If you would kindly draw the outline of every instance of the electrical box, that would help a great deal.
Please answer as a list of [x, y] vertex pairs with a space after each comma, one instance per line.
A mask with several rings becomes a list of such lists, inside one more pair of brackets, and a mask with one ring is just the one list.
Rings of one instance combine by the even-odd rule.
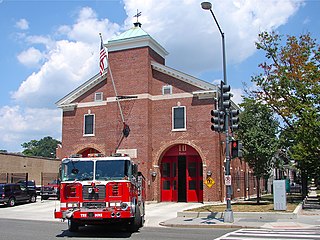
[[286, 201], [286, 181], [284, 180], [274, 180], [273, 183], [273, 190], [274, 206], [274, 210], [284, 210], [284, 212], [287, 208]]

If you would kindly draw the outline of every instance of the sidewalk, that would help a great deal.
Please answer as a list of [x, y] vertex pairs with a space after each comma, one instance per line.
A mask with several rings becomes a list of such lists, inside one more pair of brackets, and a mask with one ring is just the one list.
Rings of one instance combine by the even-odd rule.
[[316, 215], [308, 215], [284, 213], [254, 213], [250, 212], [242, 213], [234, 212], [234, 223], [224, 223], [223, 218], [223, 213], [218, 213], [214, 214], [210, 213], [200, 213], [190, 212], [186, 214], [185, 212], [179, 212], [176, 217], [159, 223], [161, 226], [174, 227], [183, 227], [206, 228], [268, 228], [289, 229], [312, 228], [320, 228], [320, 212]]
[[[314, 208], [310, 207], [307, 209], [302, 209], [302, 204], [300, 204], [293, 213], [288, 213], [256, 212], [233, 212], [234, 219], [234, 223], [224, 223], [223, 218], [223, 212], [214, 213], [208, 212], [178, 212], [176, 217], [171, 219], [160, 222], [161, 226], [173, 227], [216, 228], [261, 228], [284, 229], [292, 229], [315, 228], [320, 228], [320, 210], [317, 205]], [[314, 197], [317, 194], [312, 190], [309, 195]], [[319, 205], [319, 202], [315, 204]]]

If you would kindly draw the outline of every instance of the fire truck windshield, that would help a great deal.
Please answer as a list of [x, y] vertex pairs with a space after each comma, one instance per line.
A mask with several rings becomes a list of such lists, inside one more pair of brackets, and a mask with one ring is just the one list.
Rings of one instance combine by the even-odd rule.
[[132, 175], [132, 166], [130, 161], [128, 160], [109, 160], [105, 161], [101, 160], [97, 160], [96, 163], [95, 179], [98, 180], [118, 180], [126, 178], [130, 178]]
[[62, 162], [62, 181], [89, 180], [93, 180], [93, 176], [94, 162], [92, 161], [83, 161], [66, 159]]

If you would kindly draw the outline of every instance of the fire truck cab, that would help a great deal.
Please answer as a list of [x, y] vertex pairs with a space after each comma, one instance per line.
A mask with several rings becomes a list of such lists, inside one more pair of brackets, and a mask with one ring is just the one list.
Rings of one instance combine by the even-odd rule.
[[145, 180], [142, 174], [138, 170], [137, 165], [127, 156], [120, 155], [105, 157], [98, 155], [95, 155], [84, 158], [77, 156], [63, 159], [61, 165], [60, 203], [60, 209], [55, 209], [54, 213], [55, 217], [68, 221], [68, 227], [69, 231], [77, 231], [79, 226], [101, 224], [122, 224], [130, 231], [134, 232], [143, 226], [145, 213]]

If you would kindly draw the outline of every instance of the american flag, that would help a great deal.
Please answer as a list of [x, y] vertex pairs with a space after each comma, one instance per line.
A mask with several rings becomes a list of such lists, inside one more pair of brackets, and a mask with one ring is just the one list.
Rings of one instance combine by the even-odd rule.
[[100, 75], [102, 75], [104, 71], [104, 60], [106, 57], [106, 53], [103, 43], [102, 36], [100, 35], [101, 40], [100, 55]]

